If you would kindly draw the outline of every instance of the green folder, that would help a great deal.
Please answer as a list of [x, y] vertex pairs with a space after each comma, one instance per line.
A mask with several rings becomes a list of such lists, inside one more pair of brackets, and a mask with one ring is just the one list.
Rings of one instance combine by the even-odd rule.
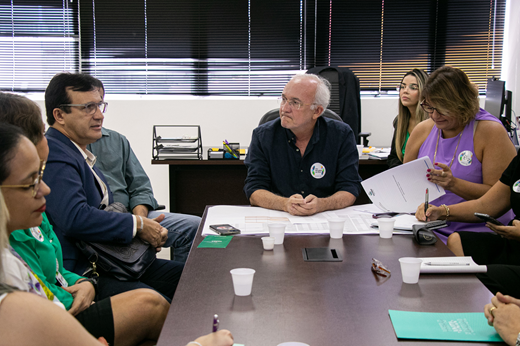
[[232, 236], [207, 235], [204, 239], [197, 247], [198, 248], [226, 248], [233, 237], [234, 236]]
[[487, 342], [501, 342], [503, 341], [494, 328], [488, 325], [484, 313], [436, 313], [389, 310], [389, 314], [396, 334], [398, 338], [407, 339], [448, 340], [464, 341]]

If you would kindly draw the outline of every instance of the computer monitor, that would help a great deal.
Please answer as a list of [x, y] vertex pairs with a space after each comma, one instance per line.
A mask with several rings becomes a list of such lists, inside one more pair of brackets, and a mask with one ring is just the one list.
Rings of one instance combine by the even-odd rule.
[[501, 121], [508, 132], [515, 145], [518, 145], [518, 139], [515, 126], [512, 123], [512, 111], [511, 107], [512, 103], [512, 92], [505, 89], [505, 82], [498, 80], [495, 77], [488, 80], [486, 93], [485, 110], [495, 116]]
[[486, 92], [485, 106], [485, 110], [487, 111], [501, 120], [503, 113], [504, 109], [505, 91], [505, 82], [492, 78], [488, 80]]

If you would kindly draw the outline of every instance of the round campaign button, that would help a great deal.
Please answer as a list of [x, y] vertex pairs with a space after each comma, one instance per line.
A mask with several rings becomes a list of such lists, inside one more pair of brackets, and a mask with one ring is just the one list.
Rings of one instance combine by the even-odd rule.
[[513, 191], [517, 193], [520, 193], [520, 180], [517, 180], [514, 184], [512, 188]]
[[459, 163], [464, 166], [470, 166], [472, 162], [472, 158], [473, 154], [471, 151], [467, 150], [463, 151], [459, 154], [458, 159]]
[[30, 227], [31, 234], [32, 234], [34, 238], [41, 242], [45, 241], [43, 235], [39, 227], [32, 227], [31, 229]]
[[318, 162], [316, 163], [315, 163], [311, 166], [310, 173], [315, 179], [320, 179], [324, 177], [326, 173], [326, 171], [325, 166]]

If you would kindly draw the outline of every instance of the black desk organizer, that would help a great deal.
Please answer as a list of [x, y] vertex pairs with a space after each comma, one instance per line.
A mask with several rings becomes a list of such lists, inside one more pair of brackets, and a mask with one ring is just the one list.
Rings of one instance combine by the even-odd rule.
[[236, 157], [233, 157], [233, 155], [224, 146], [217, 151], [213, 151], [212, 148], [208, 149], [207, 156], [209, 160], [236, 160], [240, 159], [240, 154], [239, 150], [240, 148], [240, 144], [238, 143], [229, 143], [229, 146], [233, 152], [234, 154], [235, 152]]
[[153, 160], [184, 159], [195, 159], [202, 160], [203, 158], [202, 143], [200, 125], [153, 125], [153, 137], [152, 156]]

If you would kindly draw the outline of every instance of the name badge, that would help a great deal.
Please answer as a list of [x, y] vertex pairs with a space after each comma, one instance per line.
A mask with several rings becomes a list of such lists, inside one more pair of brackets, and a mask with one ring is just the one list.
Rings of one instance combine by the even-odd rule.
[[34, 227], [30, 228], [31, 233], [35, 239], [36, 239], [41, 242], [45, 241], [44, 240], [44, 237], [39, 227]]
[[57, 258], [56, 260], [56, 279], [60, 284], [63, 287], [68, 287], [68, 284], [62, 275], [59, 271], [59, 263]]
[[315, 178], [316, 179], [320, 179], [324, 177], [326, 173], [326, 170], [324, 165], [318, 162], [316, 163], [315, 163], [311, 166], [310, 171], [311, 176]]
[[512, 188], [512, 190], [516, 193], [520, 193], [520, 180], [517, 180], [514, 184]]
[[471, 152], [472, 151], [467, 150], [463, 151], [459, 154], [458, 159], [459, 163], [464, 166], [470, 166], [472, 163], [472, 159], [473, 153]]

